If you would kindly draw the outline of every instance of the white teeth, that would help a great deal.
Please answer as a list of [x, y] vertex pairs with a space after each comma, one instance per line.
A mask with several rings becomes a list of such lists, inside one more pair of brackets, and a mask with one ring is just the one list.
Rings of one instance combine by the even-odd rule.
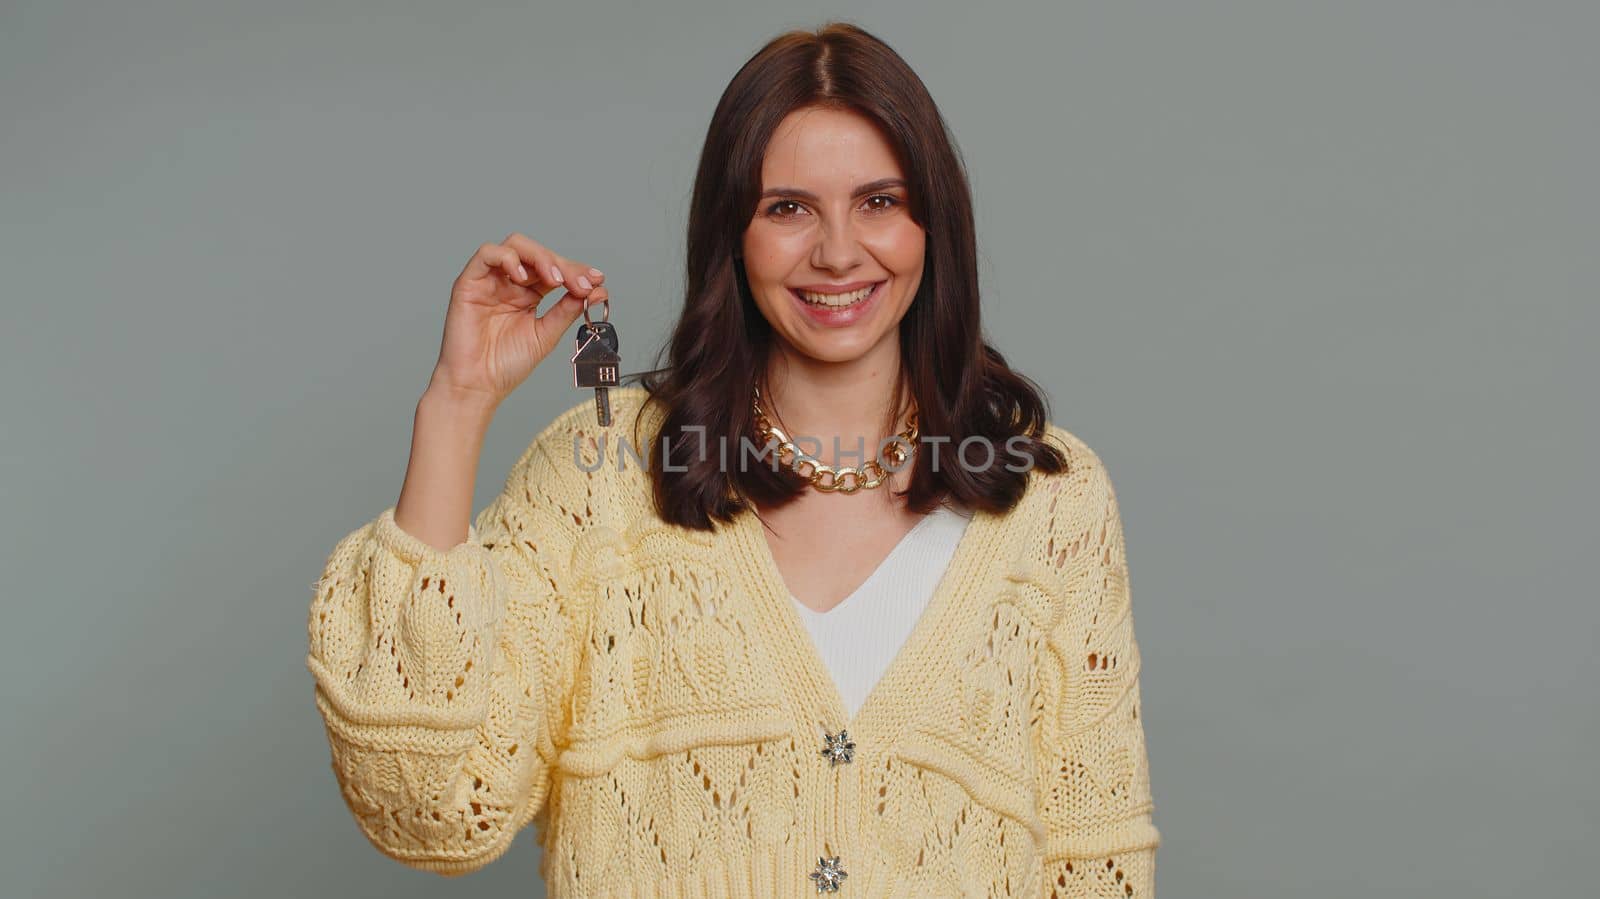
[[795, 291], [809, 303], [838, 307], [846, 306], [861, 300], [870, 295], [876, 284], [845, 294], [822, 294], [805, 291]]

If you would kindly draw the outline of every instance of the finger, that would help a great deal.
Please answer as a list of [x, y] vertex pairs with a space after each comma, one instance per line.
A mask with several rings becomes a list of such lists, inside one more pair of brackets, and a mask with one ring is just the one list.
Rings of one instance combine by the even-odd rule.
[[461, 279], [469, 280], [486, 277], [503, 264], [505, 247], [501, 244], [485, 243], [480, 245], [468, 261], [461, 274]]
[[556, 262], [565, 277], [566, 288], [580, 297], [588, 297], [599, 285], [599, 280], [588, 273], [596, 270], [585, 264], [558, 256]]
[[516, 283], [525, 285], [531, 282], [532, 276], [518, 254], [514, 249], [502, 245], [498, 251], [499, 267], [508, 279]]
[[513, 249], [502, 244], [486, 243], [481, 245], [468, 262], [457, 281], [481, 279], [488, 277], [503, 277], [515, 283], [537, 289], [537, 279], [534, 270], [523, 264], [519, 254]]
[[542, 298], [558, 287], [564, 286], [568, 279], [556, 265], [560, 258], [557, 254], [520, 232], [512, 232], [500, 243], [516, 255], [529, 273], [529, 278], [517, 282], [534, 290]]
[[550, 275], [565, 285], [567, 290], [582, 296], [589, 296], [589, 292], [600, 286], [600, 279], [591, 274], [601, 270], [553, 252], [550, 256], [550, 265], [553, 269]]
[[558, 287], [564, 286], [567, 290], [587, 294], [594, 282], [588, 282], [590, 286], [577, 285], [577, 278], [586, 273], [586, 267], [570, 263], [562, 257], [523, 234], [515, 232], [507, 236], [503, 243], [517, 252], [524, 260], [537, 279], [537, 288], [541, 297]]

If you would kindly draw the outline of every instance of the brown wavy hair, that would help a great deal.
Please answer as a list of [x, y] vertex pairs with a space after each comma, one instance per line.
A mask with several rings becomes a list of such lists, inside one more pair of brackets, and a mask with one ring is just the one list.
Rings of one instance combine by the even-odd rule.
[[[747, 60], [726, 88], [714, 111], [700, 157], [688, 215], [685, 303], [673, 333], [655, 357], [658, 368], [632, 376], [665, 411], [646, 453], [658, 513], [666, 521], [704, 531], [731, 520], [752, 503], [776, 507], [797, 498], [808, 482], [782, 464], [775, 473], [769, 456], [755, 464], [739, 465], [741, 438], [758, 445], [750, 390], [765, 376], [774, 333], [753, 299], [737, 252], [761, 194], [761, 171], [767, 145], [778, 124], [792, 111], [813, 106], [851, 110], [875, 122], [892, 147], [908, 181], [909, 213], [927, 234], [923, 279], [899, 327], [902, 361], [895, 394], [914, 396], [921, 434], [949, 437], [948, 442], [919, 442], [905, 499], [912, 512], [926, 513], [948, 496], [964, 506], [997, 513], [1011, 510], [1026, 490], [1029, 466], [1053, 473], [1066, 468], [1066, 455], [1045, 440], [1049, 404], [1035, 383], [1013, 370], [981, 334], [974, 214], [964, 162], [927, 87], [902, 58], [883, 41], [851, 23], [831, 21], [813, 32], [794, 30], [777, 36]], [[988, 438], [996, 463], [971, 471], [956, 456], [963, 439]], [[729, 465], [719, 461], [718, 445], [727, 447]]]

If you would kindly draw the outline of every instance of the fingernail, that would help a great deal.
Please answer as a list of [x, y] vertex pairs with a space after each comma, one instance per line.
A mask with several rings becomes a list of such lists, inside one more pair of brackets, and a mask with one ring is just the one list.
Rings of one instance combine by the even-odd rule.
[[520, 280], [527, 280], [529, 276], [527, 271], [524, 265], [519, 264], [518, 269], [518, 275]]
[[595, 277], [600, 277], [604, 274], [600, 270], [591, 267], [588, 271], [588, 275]]
[[591, 289], [593, 285], [586, 276], [580, 276], [578, 279], [579, 286], [585, 289]]
[[557, 283], [564, 283], [564, 276], [557, 266], [552, 265], [550, 268], [550, 272], [553, 280]]

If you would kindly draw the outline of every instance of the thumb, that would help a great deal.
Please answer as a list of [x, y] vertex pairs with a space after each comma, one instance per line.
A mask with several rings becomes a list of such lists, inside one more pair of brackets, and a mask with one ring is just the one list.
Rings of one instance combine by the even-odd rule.
[[552, 355], [561, 344], [562, 337], [582, 314], [585, 300], [568, 293], [542, 315], [535, 318], [533, 326], [535, 330], [536, 345], [550, 347]]

